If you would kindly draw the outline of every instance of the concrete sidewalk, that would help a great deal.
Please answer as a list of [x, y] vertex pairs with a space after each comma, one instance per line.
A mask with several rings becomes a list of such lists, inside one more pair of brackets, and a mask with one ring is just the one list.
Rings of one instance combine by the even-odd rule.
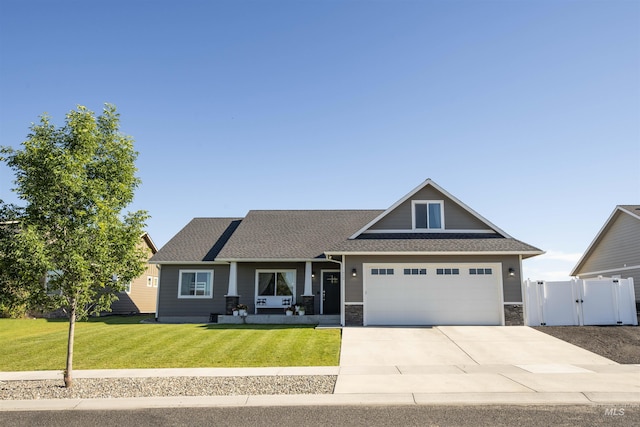
[[[597, 405], [640, 406], [640, 365], [580, 365], [546, 365], [545, 369], [538, 367], [532, 371], [512, 365], [487, 365], [482, 368], [452, 365], [437, 367], [396, 368], [395, 372], [386, 367], [367, 367], [356, 370], [352, 367], [178, 369], [75, 371], [75, 378], [154, 377], [161, 376], [227, 376], [298, 375], [339, 375], [334, 394], [308, 395], [257, 395], [83, 399], [0, 400], [0, 411], [71, 410], [110, 410], [183, 407], [273, 406], [326, 405], [519, 405], [580, 404]], [[0, 372], [0, 381], [15, 380], [62, 379], [62, 373], [57, 371], [35, 372]]]
[[[478, 405], [494, 404], [523, 405], [572, 404], [640, 405], [640, 365], [622, 365], [532, 329], [524, 327], [437, 327], [431, 328], [344, 328], [340, 367], [153, 369], [74, 371], [75, 378], [209, 376], [338, 375], [333, 394], [311, 395], [259, 395], [93, 399], [61, 399], [18, 401], [0, 401], [0, 411], [18, 410], [122, 409], [170, 407], [334, 405], [427, 405], [431, 404]], [[48, 379], [62, 379], [61, 371], [0, 372], [0, 381]]]

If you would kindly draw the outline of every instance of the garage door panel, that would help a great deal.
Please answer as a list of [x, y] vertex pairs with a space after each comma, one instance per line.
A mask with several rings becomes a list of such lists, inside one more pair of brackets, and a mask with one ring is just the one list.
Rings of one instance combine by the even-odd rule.
[[[469, 275], [470, 264], [455, 264], [458, 274], [442, 275], [436, 274], [438, 268], [444, 268], [444, 264], [384, 264], [375, 266], [365, 265], [365, 321], [368, 325], [501, 325], [501, 310], [502, 306], [500, 264], [485, 265], [492, 270], [492, 274], [480, 275]], [[426, 274], [418, 275], [403, 275], [405, 268], [426, 268]], [[375, 269], [393, 270], [394, 274], [376, 275], [370, 272]]]

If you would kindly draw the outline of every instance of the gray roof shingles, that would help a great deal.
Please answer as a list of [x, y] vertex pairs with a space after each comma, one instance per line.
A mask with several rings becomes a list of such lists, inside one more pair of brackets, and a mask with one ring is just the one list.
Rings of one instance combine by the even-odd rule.
[[151, 263], [173, 262], [193, 262], [214, 261], [220, 251], [224, 246], [238, 226], [241, 221], [241, 218], [194, 218], [154, 255], [150, 260]]
[[634, 214], [635, 215], [640, 215], [640, 205], [620, 205], [618, 206]]
[[249, 212], [245, 218], [195, 218], [151, 258], [151, 262], [196, 262], [220, 260], [307, 260], [323, 258], [325, 253], [393, 253], [398, 252], [413, 253], [509, 253], [531, 255], [542, 253], [539, 249], [515, 239], [493, 234], [482, 235], [474, 234], [434, 234], [378, 235], [364, 234], [356, 239], [348, 239], [351, 235], [380, 214], [383, 210], [256, 210]]
[[379, 215], [383, 210], [271, 210], [267, 211], [255, 210], [249, 212], [225, 247], [219, 252], [218, 259], [312, 259], [322, 257], [327, 248], [347, 239], [356, 231]]
[[363, 239], [345, 240], [326, 250], [329, 253], [383, 253], [406, 252], [433, 253], [503, 253], [526, 254], [532, 255], [542, 253], [540, 249], [512, 238], [500, 238], [490, 235], [485, 238], [436, 238], [430, 235], [423, 238], [393, 239], [373, 239], [369, 238]]

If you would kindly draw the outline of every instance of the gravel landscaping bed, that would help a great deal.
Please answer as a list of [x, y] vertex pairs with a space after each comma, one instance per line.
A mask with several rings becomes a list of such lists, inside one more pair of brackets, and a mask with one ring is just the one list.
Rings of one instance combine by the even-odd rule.
[[186, 377], [140, 378], [75, 379], [73, 387], [69, 389], [65, 388], [62, 380], [10, 381], [0, 381], [0, 400], [70, 399], [79, 398], [112, 398], [178, 396], [262, 395], [291, 394], [332, 394], [337, 376], [260, 376], [258, 377]]
[[541, 326], [533, 328], [539, 331], [550, 335], [622, 364], [640, 364], [640, 327], [636, 326]]

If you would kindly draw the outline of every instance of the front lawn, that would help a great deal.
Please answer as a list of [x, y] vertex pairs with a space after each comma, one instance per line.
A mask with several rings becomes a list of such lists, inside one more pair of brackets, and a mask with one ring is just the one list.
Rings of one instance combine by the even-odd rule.
[[[191, 367], [258, 367], [281, 366], [337, 366], [339, 362], [340, 331], [336, 329], [317, 330], [308, 326], [257, 325], [141, 324], [142, 316], [121, 317], [109, 316], [76, 323], [74, 355], [74, 369], [172, 368]], [[67, 320], [23, 319], [0, 319], [0, 371], [61, 370], [65, 367], [68, 324]]]

